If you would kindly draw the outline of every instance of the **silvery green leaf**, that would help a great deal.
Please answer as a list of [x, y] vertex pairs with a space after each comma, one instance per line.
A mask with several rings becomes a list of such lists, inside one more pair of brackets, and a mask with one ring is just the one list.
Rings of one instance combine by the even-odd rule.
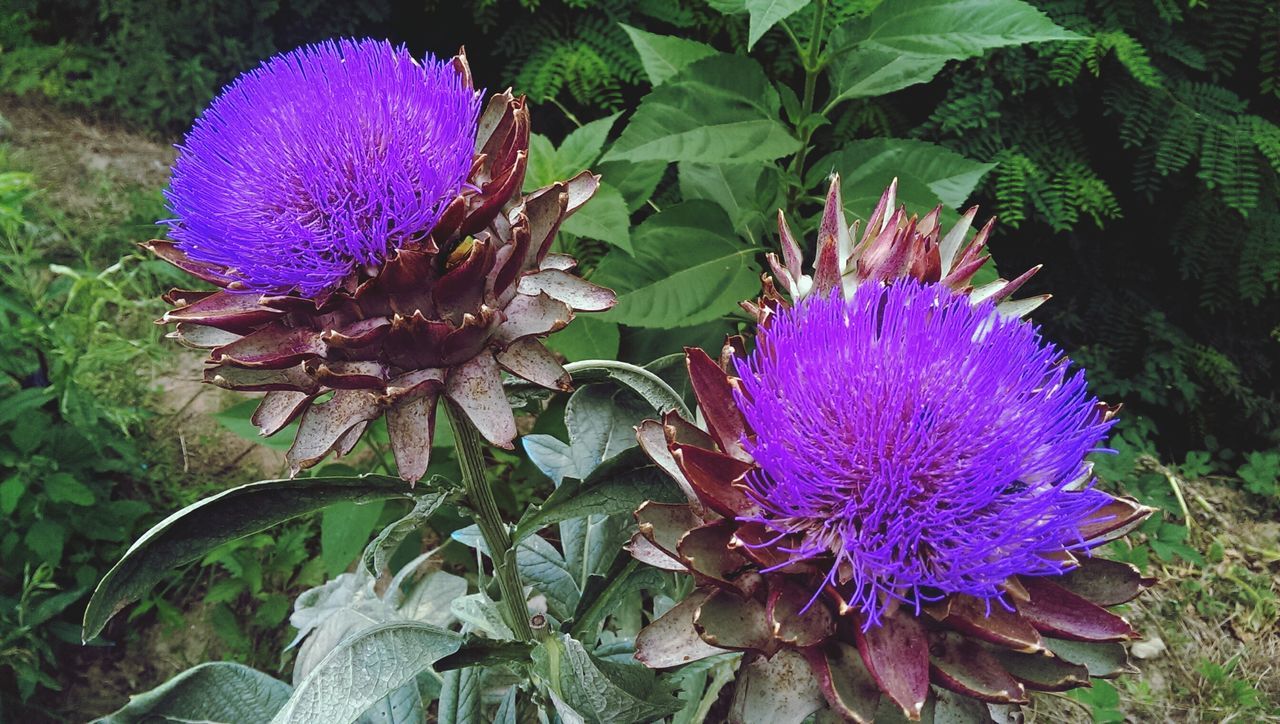
[[[516, 546], [516, 562], [522, 581], [547, 598], [548, 611], [561, 621], [571, 615], [578, 601], [580, 592], [576, 583], [568, 571], [562, 554], [546, 540], [535, 534], [519, 540]], [[479, 532], [478, 527], [473, 525], [454, 532], [453, 539], [488, 555], [489, 551]]]
[[467, 581], [463, 578], [444, 571], [435, 570], [428, 573], [416, 583], [398, 607], [397, 613], [404, 618], [447, 628], [455, 619], [452, 609], [452, 602], [465, 595], [468, 587]]
[[440, 492], [428, 492], [416, 497], [411, 511], [400, 519], [384, 528], [365, 549], [362, 558], [364, 568], [372, 575], [377, 576], [386, 571], [388, 560], [409, 533], [420, 528], [438, 508], [448, 495], [447, 488], [452, 484], [439, 476], [431, 476], [426, 485], [428, 490], [436, 489]]
[[584, 482], [568, 477], [541, 505], [531, 506], [517, 526], [513, 538], [518, 541], [535, 533], [549, 524], [590, 515], [629, 514], [644, 501], [681, 502], [685, 500], [684, 495], [673, 481], [654, 466], [636, 449], [615, 457], [600, 466]]
[[464, 624], [464, 630], [478, 630], [490, 638], [506, 641], [514, 639], [513, 633], [503, 620], [499, 612], [498, 604], [482, 593], [477, 593], [455, 599], [451, 605], [451, 613]]
[[574, 392], [566, 406], [565, 421], [574, 458], [581, 477], [588, 475], [602, 462], [637, 444], [634, 426], [652, 412], [633, 402], [634, 395], [602, 385], [586, 385]]
[[358, 724], [418, 724], [426, 720], [423, 699], [416, 682], [411, 682], [395, 690], [367, 710], [358, 720]]
[[432, 626], [415, 622], [393, 622], [375, 626], [348, 637], [317, 665], [296, 688], [286, 704], [272, 720], [273, 724], [324, 722], [331, 724], [348, 724], [357, 720], [369, 708], [394, 691], [414, 681], [419, 673], [428, 669], [438, 659], [456, 651], [462, 643], [462, 635]]
[[440, 724], [483, 724], [481, 701], [481, 669], [477, 667], [469, 667], [445, 672], [438, 707], [438, 716]]
[[240, 664], [228, 662], [210, 662], [188, 669], [152, 690], [133, 696], [125, 706], [113, 713], [96, 720], [94, 724], [131, 724], [154, 721], [173, 721], [202, 722], [208, 724], [266, 724], [289, 699], [291, 686]]
[[659, 679], [655, 672], [638, 663], [624, 664], [598, 658], [587, 652], [579, 642], [565, 634], [545, 639], [533, 650], [534, 674], [556, 699], [561, 716], [595, 724], [627, 724], [654, 720], [677, 711], [681, 706], [670, 685]]

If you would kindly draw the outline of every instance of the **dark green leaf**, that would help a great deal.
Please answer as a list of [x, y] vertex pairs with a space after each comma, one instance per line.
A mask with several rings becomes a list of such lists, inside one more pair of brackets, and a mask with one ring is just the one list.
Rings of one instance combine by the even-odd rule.
[[809, 5], [812, 0], [744, 0], [743, 5], [750, 15], [747, 50], [750, 50], [764, 34], [779, 22]]
[[[352, 478], [315, 478], [264, 481], [237, 487], [191, 505], [169, 516], [142, 536], [100, 582], [85, 612], [84, 637], [86, 641], [96, 636], [111, 617], [125, 606], [143, 596], [173, 568], [198, 559], [223, 543], [258, 532], [301, 515], [312, 513], [339, 502], [364, 502], [398, 497], [411, 498], [408, 485], [398, 478], [369, 475]], [[420, 483], [417, 492], [428, 492]]]
[[642, 65], [652, 85], [658, 86], [692, 63], [718, 53], [712, 46], [678, 37], [653, 34], [622, 24], [622, 28], [627, 32], [641, 60]]
[[1020, 0], [924, 0], [916, 2], [885, 2], [864, 18], [855, 18], [836, 29], [830, 37], [832, 86], [838, 99], [880, 95], [932, 79], [947, 61], [975, 57], [993, 48], [1055, 40], [1076, 40], [1082, 37], [1056, 25], [1038, 9]]
[[[546, 339], [546, 346], [562, 355], [570, 362], [591, 359], [607, 359], [616, 358], [619, 345], [619, 333], [618, 324], [587, 315], [583, 315], [574, 319], [572, 324]], [[0, 486], [0, 495], [4, 490]]]
[[601, 184], [593, 198], [572, 216], [565, 220], [561, 230], [574, 235], [599, 240], [621, 249], [629, 254], [633, 253], [630, 231], [630, 217], [626, 202], [618, 190], [606, 184]]
[[622, 134], [602, 160], [737, 163], [747, 163], [772, 160], [795, 152], [800, 144], [778, 120], [780, 100], [757, 62], [745, 57], [721, 54], [700, 60], [688, 66], [644, 98]]
[[610, 321], [640, 327], [672, 328], [698, 325], [736, 312], [738, 303], [759, 291], [759, 272], [754, 259], [757, 249], [742, 244], [733, 237], [733, 224], [719, 207], [707, 202], [693, 201], [670, 207], [646, 220], [633, 234], [635, 257], [611, 253], [601, 263], [593, 280], [618, 291], [618, 305], [603, 316]]
[[899, 179], [898, 200], [912, 212], [922, 215], [939, 203], [953, 210], [964, 204], [982, 178], [996, 164], [975, 162], [941, 146], [917, 140], [880, 138], [849, 142], [840, 151], [827, 155], [815, 164], [805, 183], [813, 189], [823, 184], [826, 176], [833, 171], [841, 174], [842, 194], [846, 210], [856, 217], [864, 218], [870, 214], [887, 186], [895, 177]]
[[384, 502], [380, 500], [362, 504], [344, 502], [333, 505], [324, 510], [321, 521], [321, 555], [328, 576], [332, 577], [345, 570], [366, 546], [382, 512]]
[[783, 187], [779, 170], [775, 165], [763, 164], [746, 167], [735, 165], [682, 163], [678, 165], [680, 191], [685, 200], [703, 199], [716, 203], [726, 212], [735, 231], [749, 243], [757, 243], [776, 218], [777, 211], [783, 204]]

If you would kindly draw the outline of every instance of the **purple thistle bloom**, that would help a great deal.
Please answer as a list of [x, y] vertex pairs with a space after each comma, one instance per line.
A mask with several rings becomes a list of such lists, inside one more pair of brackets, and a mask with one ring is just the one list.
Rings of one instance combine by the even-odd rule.
[[1110, 498], [1092, 490], [1090, 468], [1084, 459], [1104, 437], [1110, 424], [1101, 420], [1082, 372], [1070, 372], [1059, 349], [1042, 339], [1036, 326], [999, 316], [990, 302], [977, 305], [941, 286], [905, 281], [888, 286], [861, 285], [847, 302], [837, 293], [783, 310], [759, 333], [757, 351], [735, 363], [743, 385], [737, 403], [754, 433], [743, 442], [761, 469], [747, 477], [748, 490], [764, 510], [756, 519], [790, 542], [773, 545], [793, 561], [830, 562], [825, 581], [866, 616], [865, 626], [874, 626], [896, 599], [916, 607], [954, 592], [1003, 601], [1001, 584], [1012, 575], [1050, 575], [1070, 567], [1054, 554], [1083, 546], [1079, 523]]
[[428, 56], [419, 63], [406, 49], [378, 40], [339, 40], [310, 45], [274, 57], [231, 83], [211, 104], [180, 145], [167, 198], [175, 219], [167, 221], [171, 236], [191, 259], [224, 266], [249, 290], [300, 293], [311, 298], [336, 287], [356, 268], [380, 264], [392, 250], [421, 239], [433, 228], [446, 204], [458, 193], [472, 165], [480, 97], [451, 62]]

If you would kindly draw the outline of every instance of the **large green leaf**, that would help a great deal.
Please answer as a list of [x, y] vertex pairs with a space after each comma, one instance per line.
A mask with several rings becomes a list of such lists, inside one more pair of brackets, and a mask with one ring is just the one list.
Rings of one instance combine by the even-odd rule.
[[643, 67], [653, 86], [658, 86], [692, 63], [718, 53], [716, 49], [703, 43], [678, 37], [653, 34], [624, 24], [620, 24], [629, 37], [639, 56]]
[[688, 66], [644, 98], [622, 134], [602, 160], [738, 163], [767, 161], [791, 154], [799, 149], [799, 143], [779, 121], [780, 99], [757, 62], [745, 57], [721, 54], [702, 59]]
[[931, 79], [947, 61], [978, 56], [993, 48], [1056, 40], [1079, 40], [1081, 36], [1056, 25], [1040, 10], [1021, 0], [914, 0], [910, 2], [884, 2], [865, 18], [856, 18], [837, 28], [830, 37], [832, 86], [837, 97], [843, 99], [883, 94]]
[[588, 168], [599, 158], [608, 134], [620, 114], [615, 114], [590, 122], [569, 133], [557, 149], [547, 137], [536, 134], [530, 135], [530, 153], [523, 187], [525, 191], [531, 191], [571, 177]]
[[393, 622], [369, 628], [344, 640], [299, 684], [285, 705], [272, 720], [273, 724], [324, 722], [331, 724], [348, 724], [357, 720], [365, 711], [391, 693], [415, 680], [419, 673], [428, 670], [435, 661], [458, 650], [463, 640], [461, 635], [438, 627], [416, 622]]
[[591, 315], [583, 315], [574, 319], [573, 323], [546, 339], [545, 344], [571, 362], [592, 359], [609, 359], [617, 356], [620, 338], [618, 324], [599, 319]]
[[848, 211], [856, 217], [863, 218], [870, 214], [886, 187], [895, 177], [899, 179], [898, 199], [911, 211], [922, 215], [939, 203], [953, 210], [964, 204], [982, 178], [995, 164], [974, 161], [944, 147], [918, 140], [878, 138], [851, 142], [815, 163], [807, 182], [811, 187], [818, 188], [827, 172], [835, 171], [841, 174], [843, 200]]
[[606, 184], [601, 184], [590, 201], [565, 221], [561, 228], [565, 232], [579, 236], [603, 241], [629, 253], [633, 253], [630, 235], [630, 214], [625, 200], [618, 190]]
[[838, 93], [837, 100], [880, 96], [916, 84], [928, 82], [945, 66], [949, 58], [930, 55], [913, 55], [873, 46], [857, 47], [836, 59], [831, 66], [832, 86]]
[[[83, 636], [86, 641], [95, 637], [110, 618], [128, 604], [139, 599], [174, 568], [198, 559], [223, 543], [256, 533], [285, 521], [343, 502], [368, 502], [399, 497], [412, 497], [408, 485], [398, 478], [374, 475], [356, 477], [325, 477], [263, 481], [240, 486], [195, 503], [169, 516], [145, 533], [99, 583], [85, 611]], [[426, 492], [421, 484], [416, 490]]]
[[733, 237], [733, 225], [720, 208], [708, 202], [692, 201], [670, 207], [646, 220], [634, 233], [635, 257], [612, 253], [602, 261], [593, 280], [618, 292], [618, 305], [602, 316], [608, 320], [637, 327], [672, 328], [697, 325], [734, 313], [738, 308], [738, 302], [759, 292], [759, 271], [754, 258], [757, 249], [744, 245]]
[[375, 501], [364, 505], [350, 502], [338, 503], [325, 509], [321, 518], [321, 556], [328, 576], [334, 576], [344, 571], [365, 547], [376, 526], [383, 509], [383, 501]]
[[565, 634], [544, 640], [533, 650], [534, 673], [555, 697], [557, 708], [568, 707], [570, 712], [561, 712], [561, 719], [569, 718], [565, 714], [575, 714], [584, 721], [599, 724], [628, 724], [655, 720], [679, 710], [680, 702], [673, 694], [671, 687], [662, 682], [653, 671], [638, 663], [624, 664], [599, 658], [586, 651], [580, 643]]
[[113, 713], [96, 720], [94, 724], [131, 724], [158, 721], [193, 722], [237, 724], [266, 724], [284, 706], [290, 695], [291, 686], [241, 664], [229, 662], [211, 662], [198, 665], [181, 673], [152, 690], [133, 696], [125, 706]]
[[681, 193], [685, 200], [703, 199], [717, 203], [728, 215], [734, 230], [749, 243], [756, 243], [774, 221], [778, 210], [784, 203], [780, 169], [770, 163], [748, 166], [680, 162], [678, 166], [678, 180]]

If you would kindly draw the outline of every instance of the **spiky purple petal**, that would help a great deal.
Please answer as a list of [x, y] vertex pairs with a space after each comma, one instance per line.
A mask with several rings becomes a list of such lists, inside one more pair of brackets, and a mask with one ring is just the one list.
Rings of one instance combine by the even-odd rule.
[[998, 315], [990, 302], [975, 304], [941, 286], [902, 280], [890, 286], [861, 285], [846, 303], [838, 291], [782, 311], [760, 333], [756, 352], [735, 361], [743, 382], [736, 400], [754, 434], [743, 442], [760, 467], [746, 482], [764, 511], [755, 518], [790, 541], [774, 547], [792, 559], [828, 563], [826, 582], [874, 625], [895, 599], [914, 606], [955, 592], [997, 600], [1009, 575], [1048, 575], [1064, 570], [1058, 551], [1082, 544], [1080, 521], [1106, 502], [1106, 497], [1078, 484], [1087, 471], [1083, 460], [1103, 439], [1110, 424], [1100, 418], [1082, 372], [1069, 370], [1060, 351], [1030, 324]]
[[167, 197], [172, 214], [170, 235], [190, 259], [228, 267], [230, 274], [250, 290], [283, 292], [295, 289], [307, 297], [333, 289], [357, 267], [380, 264], [390, 251], [426, 235], [463, 184], [472, 165], [480, 97], [451, 62], [429, 56], [418, 62], [405, 48], [374, 40], [339, 40], [310, 45], [274, 57], [231, 83], [211, 104], [181, 144]]

